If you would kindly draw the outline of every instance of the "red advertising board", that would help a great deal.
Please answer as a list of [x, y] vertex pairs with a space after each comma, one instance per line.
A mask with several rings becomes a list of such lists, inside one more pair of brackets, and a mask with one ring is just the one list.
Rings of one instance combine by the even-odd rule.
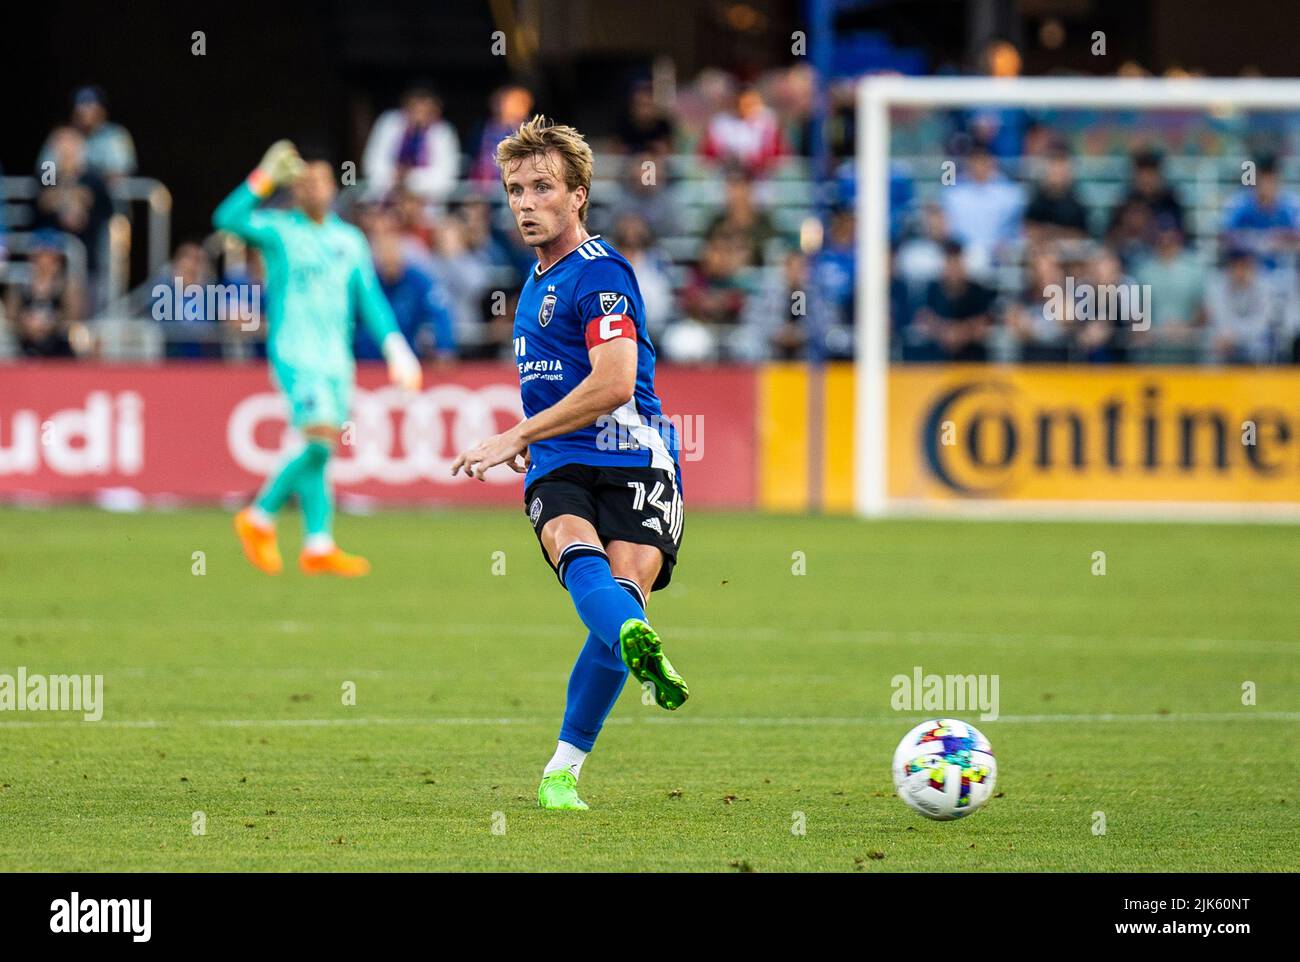
[[[0, 367], [0, 498], [86, 499], [121, 488], [152, 499], [210, 502], [249, 495], [297, 441], [287, 428], [283, 400], [270, 384], [265, 367], [198, 363], [157, 366], [118, 366], [54, 362]], [[387, 385], [381, 365], [362, 365], [350, 423], [332, 470], [339, 491], [393, 504], [520, 504], [523, 479], [505, 468], [490, 471], [487, 483], [450, 477], [450, 464], [461, 449], [514, 423], [521, 415], [517, 376], [512, 366], [488, 363], [426, 370], [426, 388], [414, 397]], [[662, 369], [657, 381], [665, 412], [682, 434], [683, 489], [689, 505], [753, 507], [755, 496], [755, 372], [746, 368]]]

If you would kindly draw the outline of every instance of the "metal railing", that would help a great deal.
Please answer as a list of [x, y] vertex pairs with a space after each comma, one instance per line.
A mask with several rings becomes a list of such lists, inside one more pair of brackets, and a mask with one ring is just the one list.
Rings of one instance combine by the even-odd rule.
[[[24, 260], [12, 259], [15, 254], [26, 256], [30, 251], [37, 234], [29, 231], [18, 231], [4, 234], [4, 244], [10, 255], [10, 260], [0, 262], [0, 286], [27, 283], [30, 278], [29, 264]], [[88, 260], [86, 248], [79, 238], [68, 234], [60, 234], [66, 263], [67, 281], [85, 292], [88, 282]]]
[[[170, 192], [162, 182], [148, 177], [126, 177], [112, 183], [108, 189], [118, 211], [109, 221], [104, 264], [103, 296], [91, 302], [111, 305], [125, 293], [129, 284], [129, 268], [134, 229], [130, 213], [134, 204], [143, 204], [146, 209], [146, 272], [151, 275], [166, 264], [170, 256], [172, 198]], [[43, 185], [36, 176], [7, 176], [0, 179], [0, 195], [5, 201], [5, 223], [25, 229], [35, 221], [32, 211]], [[81, 244], [83, 271], [85, 267], [85, 247]], [[9, 233], [8, 238], [24, 235]]]
[[[133, 285], [129, 283], [129, 253], [138, 233], [129, 217], [119, 215], [111, 221], [104, 271], [107, 295], [91, 323], [103, 357], [146, 360], [163, 357], [179, 344], [218, 348], [221, 357], [236, 359], [251, 357], [266, 331], [243, 332], [221, 323], [153, 320], [153, 291], [160, 278], [166, 279], [171, 260], [170, 237], [171, 194], [158, 180], [137, 177], [118, 181], [112, 195], [121, 207], [143, 202], [147, 207], [147, 275]], [[656, 239], [670, 258], [669, 275], [677, 292], [685, 283], [687, 266], [697, 256], [704, 228], [725, 197], [719, 168], [691, 154], [665, 157], [657, 174], [682, 214], [677, 234]], [[807, 215], [813, 194], [805, 159], [792, 156], [769, 178], [755, 184], [756, 199], [784, 227]], [[627, 158], [611, 154], [598, 157], [592, 195], [614, 208], [626, 182]], [[9, 177], [3, 182], [13, 211], [10, 223], [23, 223], [41, 188], [35, 177]], [[246, 254], [239, 239], [213, 232], [202, 244], [210, 259], [242, 273]], [[500, 189], [461, 180], [447, 202], [453, 203], [486, 198], [502, 216]], [[458, 323], [455, 327], [459, 346], [479, 349], [489, 342], [486, 324]], [[499, 268], [490, 283], [507, 291], [523, 282], [510, 268]], [[365, 183], [345, 191], [340, 203], [344, 207], [366, 197]], [[749, 282], [757, 289], [765, 269], [751, 269]]]

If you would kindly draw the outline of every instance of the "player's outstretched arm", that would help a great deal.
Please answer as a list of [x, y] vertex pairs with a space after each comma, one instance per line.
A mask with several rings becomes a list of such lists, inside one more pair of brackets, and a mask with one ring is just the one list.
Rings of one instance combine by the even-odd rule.
[[570, 393], [554, 405], [519, 423], [507, 431], [481, 442], [458, 456], [451, 469], [453, 476], [463, 467], [467, 475], [483, 480], [486, 470], [498, 464], [507, 463], [518, 473], [526, 471], [526, 462], [520, 457], [531, 443], [571, 432], [595, 423], [598, 418], [609, 414], [629, 401], [634, 394], [637, 365], [637, 342], [630, 338], [619, 338], [593, 346], [589, 352], [593, 370]]
[[234, 234], [253, 244], [265, 243], [272, 235], [268, 225], [256, 216], [257, 207], [279, 187], [288, 184], [302, 172], [303, 162], [291, 141], [281, 140], [270, 146], [257, 167], [217, 208], [213, 216], [214, 227]]
[[358, 232], [357, 258], [350, 280], [351, 292], [362, 319], [374, 341], [379, 344], [387, 364], [389, 381], [411, 391], [418, 391], [422, 386], [422, 370], [419, 362], [399, 329], [391, 307], [380, 286], [365, 238]]

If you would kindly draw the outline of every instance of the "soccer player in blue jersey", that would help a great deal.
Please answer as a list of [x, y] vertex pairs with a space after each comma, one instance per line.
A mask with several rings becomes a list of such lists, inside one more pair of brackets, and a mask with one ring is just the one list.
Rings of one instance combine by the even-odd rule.
[[557, 750], [544, 770], [537, 800], [546, 809], [587, 809], [576, 790], [579, 772], [629, 674], [651, 685], [658, 705], [672, 711], [688, 699], [688, 687], [663, 653], [660, 638], [645, 618], [646, 598], [670, 581], [682, 534], [683, 515], [676, 431], [664, 418], [654, 387], [655, 352], [647, 333], [645, 308], [632, 267], [608, 242], [585, 231], [593, 161], [592, 151], [578, 131], [535, 116], [499, 144], [496, 159], [522, 240], [536, 251], [537, 263], [524, 285], [515, 318], [514, 341], [525, 420], [461, 453], [451, 468], [483, 481], [485, 471], [502, 463], [525, 475], [524, 506], [544, 553], [589, 633], [571, 674]]

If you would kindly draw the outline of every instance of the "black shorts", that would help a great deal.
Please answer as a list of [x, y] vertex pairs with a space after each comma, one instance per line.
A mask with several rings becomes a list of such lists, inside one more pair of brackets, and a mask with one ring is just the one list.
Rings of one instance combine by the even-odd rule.
[[[683, 527], [683, 506], [675, 473], [652, 467], [616, 467], [569, 464], [555, 469], [529, 485], [524, 494], [525, 509], [540, 543], [542, 529], [549, 520], [560, 515], [575, 515], [591, 522], [605, 546], [612, 540], [657, 546], [663, 554], [663, 563], [652, 590], [658, 590], [668, 585], [675, 565]], [[549, 565], [551, 560], [543, 547], [543, 554]]]

